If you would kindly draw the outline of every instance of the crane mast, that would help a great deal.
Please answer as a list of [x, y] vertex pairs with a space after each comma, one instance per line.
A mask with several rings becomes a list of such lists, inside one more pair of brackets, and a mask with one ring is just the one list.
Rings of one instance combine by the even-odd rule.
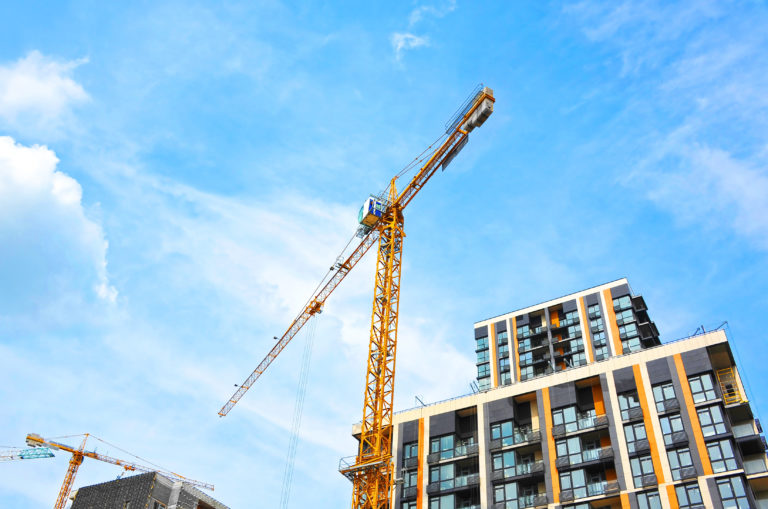
[[469, 132], [483, 124], [493, 111], [494, 97], [491, 88], [480, 86], [465, 102], [446, 125], [444, 139], [439, 147], [425, 157], [426, 161], [399, 194], [396, 187], [398, 175], [391, 180], [385, 196], [369, 198], [361, 212], [361, 229], [357, 232], [362, 241], [348, 256], [342, 253], [330, 276], [326, 277], [287, 330], [253, 372], [219, 411], [220, 417], [226, 415], [311, 317], [321, 312], [325, 301], [369, 249], [378, 241], [377, 263], [366, 375], [366, 382], [359, 449], [353, 464], [345, 466], [339, 470], [353, 482], [352, 509], [389, 509], [393, 492], [392, 437], [392, 422], [403, 241], [405, 236], [403, 211], [439, 168], [445, 169], [466, 144]]

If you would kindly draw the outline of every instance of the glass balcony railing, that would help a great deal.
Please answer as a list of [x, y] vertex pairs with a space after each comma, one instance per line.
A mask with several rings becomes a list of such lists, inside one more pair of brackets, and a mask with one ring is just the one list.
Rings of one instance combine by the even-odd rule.
[[604, 415], [600, 415], [598, 416], [586, 416], [578, 418], [576, 421], [554, 426], [552, 429], [552, 433], [554, 437], [562, 436], [568, 433], [591, 429], [594, 429], [608, 426], [608, 418]]
[[493, 471], [492, 478], [495, 481], [524, 476], [530, 476], [534, 474], [544, 474], [544, 465], [543, 460], [533, 462], [520, 464]]
[[541, 438], [540, 432], [538, 429], [534, 430], [527, 428], [514, 428], [511, 435], [501, 436], [500, 438], [492, 439], [490, 445], [491, 450], [499, 449], [503, 447], [511, 446], [531, 442], [538, 442]]

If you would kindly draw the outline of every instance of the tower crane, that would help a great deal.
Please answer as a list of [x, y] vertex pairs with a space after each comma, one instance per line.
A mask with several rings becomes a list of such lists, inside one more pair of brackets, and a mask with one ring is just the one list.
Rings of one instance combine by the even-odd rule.
[[0, 461], [8, 461], [47, 458], [51, 458], [55, 456], [49, 447], [37, 447], [35, 448], [13, 448], [0, 451]]
[[72, 454], [68, 469], [58, 495], [54, 509], [63, 509], [71, 491], [77, 472], [85, 457], [90, 458], [122, 467], [126, 471], [151, 472], [157, 472], [176, 481], [181, 481], [197, 487], [213, 490], [215, 486], [199, 481], [192, 480], [178, 474], [161, 470], [155, 467], [147, 466], [119, 459], [91, 451], [85, 451], [86, 442], [90, 436], [102, 441], [93, 435], [85, 434], [80, 446], [76, 448], [56, 441], [46, 439], [37, 434], [28, 434], [26, 438], [27, 445], [31, 447], [43, 447], [55, 450], [61, 450]]
[[[439, 168], [445, 169], [467, 143], [469, 132], [482, 125], [492, 113], [495, 100], [491, 89], [480, 85], [446, 124], [444, 134], [400, 173], [392, 178], [387, 189], [379, 195], [368, 197], [359, 214], [360, 226], [356, 234], [362, 240], [349, 252], [346, 248], [300, 312], [263, 360], [220, 410], [219, 415], [223, 417], [227, 414], [310, 319], [321, 312], [326, 300], [373, 245], [378, 242], [377, 264], [369, 344], [362, 424], [358, 451], [354, 464], [341, 468], [341, 472], [353, 482], [352, 509], [389, 509], [393, 492], [392, 437], [393, 402], [403, 240], [405, 236], [403, 211]], [[419, 167], [411, 179], [399, 192], [396, 186], [397, 180], [415, 167]]]

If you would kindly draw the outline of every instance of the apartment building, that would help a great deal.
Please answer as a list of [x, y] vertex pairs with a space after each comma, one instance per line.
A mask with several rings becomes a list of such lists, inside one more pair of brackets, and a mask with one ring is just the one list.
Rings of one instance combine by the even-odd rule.
[[476, 323], [474, 336], [477, 356], [477, 393], [395, 414], [393, 425], [393, 459], [396, 469], [395, 507], [399, 509], [510, 508], [560, 508], [564, 509], [613, 508], [768, 508], [768, 468], [765, 438], [748, 402], [725, 331], [717, 330], [662, 344], [642, 297], [633, 294], [626, 279], [620, 280]]

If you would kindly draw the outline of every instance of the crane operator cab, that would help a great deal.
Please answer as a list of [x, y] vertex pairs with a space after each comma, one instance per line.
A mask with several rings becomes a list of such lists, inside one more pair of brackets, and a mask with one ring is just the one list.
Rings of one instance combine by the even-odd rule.
[[358, 230], [358, 234], [367, 234], [376, 224], [381, 219], [386, 207], [385, 202], [378, 198], [371, 195], [364, 203], [359, 212], [358, 219], [360, 226]]

